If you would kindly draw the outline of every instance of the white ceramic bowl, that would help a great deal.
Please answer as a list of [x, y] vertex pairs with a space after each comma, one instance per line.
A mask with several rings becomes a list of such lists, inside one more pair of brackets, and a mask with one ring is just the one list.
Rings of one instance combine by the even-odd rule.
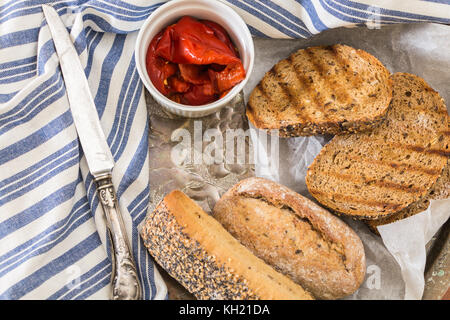
[[[254, 47], [252, 38], [247, 26], [240, 16], [232, 9], [226, 5], [216, 0], [172, 0], [163, 5], [153, 12], [145, 22], [139, 32], [136, 43], [135, 50], [135, 59], [138, 72], [146, 88], [157, 102], [164, 108], [170, 112], [186, 117], [192, 118], [205, 116], [218, 110], [224, 106], [242, 90], [252, 72], [254, 60]], [[155, 88], [148, 75], [145, 62], [147, 49], [151, 41], [156, 34], [164, 28], [186, 15], [201, 19], [211, 20], [221, 25], [228, 33], [231, 39], [238, 49], [244, 67], [246, 71], [246, 78], [238, 84], [224, 97], [212, 103], [199, 106], [190, 106], [177, 103], [169, 99], [162, 94]]]

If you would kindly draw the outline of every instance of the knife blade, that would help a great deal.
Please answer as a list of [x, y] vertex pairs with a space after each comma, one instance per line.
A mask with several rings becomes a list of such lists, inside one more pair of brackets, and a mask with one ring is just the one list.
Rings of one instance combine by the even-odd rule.
[[102, 129], [95, 104], [81, 62], [68, 32], [55, 9], [49, 5], [42, 5], [42, 9], [51, 33], [56, 50], [59, 59], [71, 111], [78, 136], [90, 171], [94, 178], [97, 188], [97, 193], [105, 215], [110, 238], [112, 251], [111, 253], [113, 269], [111, 280], [112, 284], [112, 300], [141, 299], [141, 287], [129, 245], [122, 217], [120, 212], [116, 194], [112, 180], [112, 170], [114, 166], [114, 160]]
[[43, 11], [50, 29], [58, 56], [60, 61], [60, 65], [66, 86], [68, 98], [77, 131], [90, 171], [94, 177], [100, 174], [111, 172], [114, 166], [114, 160], [106, 141], [105, 135], [101, 127], [97, 112], [81, 62], [65, 26], [59, 17], [58, 13], [50, 5], [43, 5]]

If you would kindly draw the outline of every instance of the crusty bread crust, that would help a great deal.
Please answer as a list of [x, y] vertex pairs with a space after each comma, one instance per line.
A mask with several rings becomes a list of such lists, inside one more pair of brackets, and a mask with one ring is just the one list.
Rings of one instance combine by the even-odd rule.
[[246, 113], [249, 120], [256, 128], [269, 130], [276, 129], [281, 137], [307, 136], [319, 134], [334, 134], [360, 132], [376, 127], [384, 119], [392, 97], [392, 85], [389, 72], [377, 58], [362, 50], [358, 50], [345, 45], [312, 47], [299, 50], [286, 59], [280, 61], [267, 73], [251, 93], [247, 107]]
[[312, 299], [311, 295], [302, 288], [283, 275], [277, 272], [254, 255], [234, 238], [213, 218], [207, 214], [192, 200], [181, 191], [175, 190], [166, 196], [152, 213], [148, 215], [140, 232], [146, 246], [158, 264], [162, 266], [168, 273], [199, 299], [253, 299], [276, 300], [293, 300]]
[[239, 182], [224, 194], [214, 207], [214, 216], [227, 230], [256, 255], [306, 289], [319, 299], [335, 299], [344, 297], [356, 291], [362, 283], [365, 273], [365, 258], [364, 249], [361, 241], [354, 231], [338, 218], [308, 199], [284, 186], [269, 180], [261, 178], [249, 178]]
[[356, 218], [371, 220], [389, 217], [423, 198], [438, 179], [450, 155], [450, 134], [448, 126], [448, 115], [443, 99], [422, 79], [414, 75], [405, 73], [397, 73], [392, 76], [394, 84], [393, 99], [385, 121], [372, 131], [336, 136], [324, 147], [308, 169], [306, 177], [306, 183], [309, 191], [319, 202], [337, 213], [342, 213]]

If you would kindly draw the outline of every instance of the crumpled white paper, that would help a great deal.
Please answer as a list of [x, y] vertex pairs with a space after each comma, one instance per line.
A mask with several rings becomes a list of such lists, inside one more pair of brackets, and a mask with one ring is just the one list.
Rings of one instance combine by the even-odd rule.
[[[449, 79], [448, 69], [450, 65], [450, 44], [447, 39], [450, 35], [450, 27], [430, 24], [400, 25], [388, 27], [381, 30], [368, 30], [363, 28], [330, 30], [308, 40], [285, 41], [256, 39], [255, 44], [257, 54], [254, 72], [244, 91], [247, 102], [248, 95], [265, 73], [278, 61], [297, 49], [315, 45], [342, 43], [366, 50], [378, 57], [392, 72], [410, 72], [421, 76], [441, 94], [448, 103], [450, 99], [447, 88]], [[427, 210], [411, 217], [379, 228], [381, 237], [371, 233], [364, 223], [347, 218], [342, 218], [360, 237], [364, 245], [366, 256], [366, 277], [359, 290], [346, 299], [421, 299], [424, 289], [424, 272], [426, 260], [426, 244], [448, 218], [450, 214], [450, 199], [433, 201]], [[276, 181], [311, 199], [305, 184], [306, 170], [322, 147], [331, 137], [320, 136], [279, 139], [278, 152], [273, 152], [268, 147], [272, 138], [267, 136], [263, 131], [252, 128], [251, 134], [255, 163], [255, 175]], [[442, 47], [438, 54], [431, 48]]]
[[443, 200], [431, 200], [430, 205], [426, 210], [418, 214], [396, 222], [377, 227], [385, 245], [399, 264], [401, 268], [402, 276], [405, 282], [405, 299], [421, 299], [424, 289], [425, 284], [424, 279], [424, 274], [426, 258], [426, 254], [425, 245], [446, 221], [450, 216], [450, 198]]

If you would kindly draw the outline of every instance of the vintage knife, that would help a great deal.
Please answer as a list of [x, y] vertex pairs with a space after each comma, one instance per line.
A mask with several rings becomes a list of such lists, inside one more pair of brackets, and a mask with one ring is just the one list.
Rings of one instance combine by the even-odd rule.
[[41, 5], [51, 32], [59, 60], [66, 88], [71, 111], [82, 148], [88, 164], [89, 169], [95, 180], [97, 188], [97, 193], [104, 212], [110, 237], [112, 250], [111, 254], [113, 258], [112, 265], [112, 299], [116, 300], [135, 299], [141, 299], [141, 287], [129, 245], [123, 220], [120, 212], [111, 174], [114, 166], [114, 160], [105, 137], [85, 74], [77, 53], [65, 26], [54, 8], [48, 5]]

